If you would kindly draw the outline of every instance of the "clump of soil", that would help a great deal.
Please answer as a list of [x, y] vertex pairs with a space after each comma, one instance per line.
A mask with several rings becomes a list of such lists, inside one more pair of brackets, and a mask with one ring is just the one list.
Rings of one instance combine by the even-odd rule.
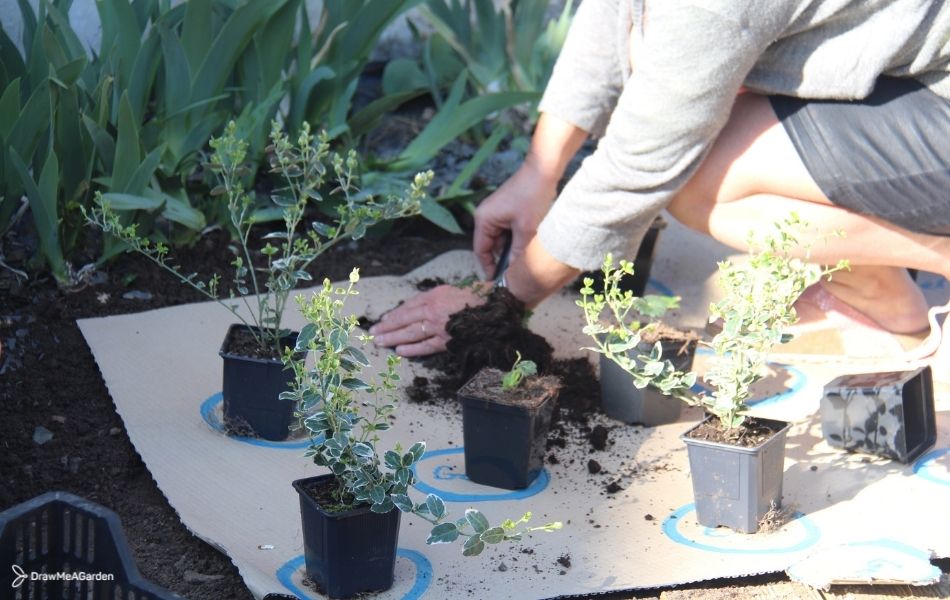
[[596, 425], [591, 431], [589, 438], [591, 444], [595, 450], [601, 451], [606, 448], [608, 439], [608, 430], [602, 425]]
[[426, 291], [446, 283], [443, 279], [436, 277], [434, 278], [425, 278], [419, 281], [415, 284], [417, 291]]
[[779, 530], [792, 520], [796, 512], [792, 506], [776, 506], [774, 501], [769, 510], [763, 515], [758, 524], [757, 533], [772, 533]]
[[554, 360], [552, 346], [542, 337], [525, 327], [526, 307], [504, 288], [495, 288], [482, 305], [467, 308], [453, 315], [445, 328], [452, 338], [447, 345], [449, 351], [421, 359], [422, 364], [436, 374], [432, 378], [416, 377], [406, 393], [410, 401], [435, 404], [454, 399], [457, 391], [485, 366], [508, 371], [520, 351], [523, 360], [531, 360], [536, 363], [540, 374], [557, 376], [561, 381], [557, 410], [549, 433], [548, 448], [565, 447], [568, 435], [560, 421], [573, 422], [589, 434], [599, 435], [586, 425], [591, 414], [600, 409], [600, 386], [593, 367], [587, 358]]
[[446, 347], [458, 366], [459, 378], [466, 381], [485, 366], [508, 371], [520, 352], [521, 360], [530, 360], [536, 363], [540, 374], [548, 373], [552, 361], [553, 349], [544, 338], [530, 331], [524, 323], [527, 314], [525, 305], [504, 288], [493, 288], [485, 303], [467, 308], [453, 315], [445, 327], [451, 338]]

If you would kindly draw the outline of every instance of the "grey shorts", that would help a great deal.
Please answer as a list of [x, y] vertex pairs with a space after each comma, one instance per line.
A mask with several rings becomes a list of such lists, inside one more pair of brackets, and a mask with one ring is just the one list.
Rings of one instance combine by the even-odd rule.
[[877, 217], [911, 231], [950, 236], [950, 101], [935, 94], [914, 80], [882, 77], [870, 96], [860, 101], [817, 101], [784, 96], [771, 96], [770, 101], [778, 118], [785, 128], [809, 172], [824, 193], [834, 204], [858, 213]]

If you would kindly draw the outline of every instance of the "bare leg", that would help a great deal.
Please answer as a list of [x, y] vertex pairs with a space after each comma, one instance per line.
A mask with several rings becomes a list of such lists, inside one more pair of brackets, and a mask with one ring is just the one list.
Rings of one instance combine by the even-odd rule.
[[[700, 169], [669, 206], [672, 215], [691, 228], [708, 233], [716, 239], [736, 248], [744, 249], [748, 232], [781, 219], [794, 211], [810, 224], [818, 242], [811, 248], [811, 261], [831, 264], [845, 257], [856, 267], [852, 273], [843, 275], [826, 289], [890, 330], [901, 333], [918, 331], [927, 326], [926, 304], [920, 291], [908, 278], [903, 267], [910, 267], [950, 276], [950, 238], [912, 233], [877, 219], [862, 216], [831, 205], [807, 171], [766, 98], [745, 93], [738, 98], [729, 122]], [[846, 238], [837, 238], [831, 234], [837, 231], [846, 231]]]

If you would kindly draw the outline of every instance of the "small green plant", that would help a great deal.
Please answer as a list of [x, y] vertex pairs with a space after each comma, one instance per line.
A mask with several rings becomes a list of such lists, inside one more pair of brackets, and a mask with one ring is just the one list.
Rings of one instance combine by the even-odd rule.
[[[765, 376], [768, 354], [775, 345], [789, 340], [786, 329], [798, 320], [793, 304], [808, 286], [840, 269], [847, 268], [847, 261], [842, 261], [833, 267], [819, 267], [807, 264], [807, 245], [805, 260], [791, 257], [789, 251], [799, 245], [798, 233], [806, 225], [794, 213], [760, 240], [749, 234], [750, 259], [742, 265], [727, 261], [719, 262], [719, 284], [724, 293], [720, 301], [710, 306], [710, 319], [722, 319], [723, 327], [710, 344], [715, 356], [704, 378], [713, 388], [713, 393], [698, 393], [692, 390], [697, 375], [677, 371], [668, 360], [661, 360], [662, 348], [658, 341], [649, 353], [630, 357], [627, 352], [639, 345], [641, 328], [640, 321], [627, 322], [629, 311], [634, 310], [650, 316], [662, 315], [663, 301], [634, 297], [618, 288], [621, 275], [632, 273], [632, 265], [624, 260], [616, 270], [609, 255], [604, 262], [604, 290], [601, 295], [593, 292], [591, 279], [586, 279], [578, 304], [583, 310], [586, 324], [583, 331], [594, 338], [595, 346], [589, 349], [603, 354], [630, 374], [637, 389], [652, 385], [664, 393], [694, 405], [699, 405], [718, 418], [724, 430], [730, 432], [744, 424], [751, 385]], [[607, 323], [600, 321], [603, 310], [609, 310], [612, 318]]]
[[518, 387], [524, 378], [533, 375], [537, 374], [537, 366], [535, 362], [528, 360], [523, 361], [520, 352], [516, 352], [516, 358], [510, 371], [506, 372], [503, 376], [502, 381], [502, 388], [506, 390], [510, 390]]
[[[253, 200], [242, 184], [248, 143], [237, 137], [236, 123], [230, 122], [223, 136], [210, 141], [214, 152], [208, 166], [218, 177], [219, 184], [211, 194], [225, 197], [232, 232], [238, 248], [233, 261], [233, 285], [227, 297], [220, 296], [221, 276], [216, 274], [206, 281], [199, 280], [196, 274], [186, 274], [169, 262], [169, 247], [139, 236], [136, 225], [124, 225], [119, 215], [110, 205], [114, 198], [111, 194], [97, 194], [97, 206], [85, 216], [89, 222], [115, 237], [209, 298], [219, 302], [250, 328], [262, 352], [281, 356], [280, 340], [287, 332], [281, 329], [283, 315], [291, 292], [299, 282], [312, 280], [305, 269], [319, 256], [340, 241], [362, 238], [369, 227], [379, 222], [417, 214], [433, 172], [418, 173], [403, 195], [390, 195], [381, 201], [359, 190], [359, 159], [353, 150], [345, 156], [330, 151], [326, 135], [313, 136], [305, 122], [296, 143], [292, 142], [275, 121], [271, 130], [272, 170], [283, 182], [284, 186], [273, 191], [272, 201], [284, 224], [283, 229], [262, 235], [263, 247], [256, 253], [252, 251], [251, 234], [256, 224]], [[331, 222], [313, 221], [305, 228], [301, 227], [310, 205], [335, 202], [336, 217]], [[242, 302], [250, 316], [249, 320], [238, 309]]]
[[[429, 544], [450, 543], [464, 537], [463, 555], [477, 556], [490, 544], [521, 539], [527, 533], [560, 529], [561, 523], [551, 523], [537, 527], [523, 527], [531, 518], [530, 511], [516, 521], [509, 519], [494, 528], [481, 512], [470, 508], [458, 520], [450, 520], [443, 499], [431, 493], [422, 502], [414, 503], [407, 490], [415, 481], [412, 467], [424, 456], [425, 442], [416, 442], [405, 450], [398, 444], [380, 457], [377, 445], [380, 440], [378, 432], [387, 430], [396, 405], [399, 357], [391, 354], [387, 359], [387, 369], [378, 374], [379, 381], [361, 380], [361, 371], [370, 364], [363, 352], [348, 343], [357, 324], [356, 315], [342, 316], [346, 297], [359, 294], [354, 288], [359, 278], [358, 269], [353, 269], [347, 287], [336, 287], [328, 280], [308, 299], [302, 296], [297, 299], [307, 323], [298, 334], [296, 347], [285, 352], [283, 361], [294, 369], [292, 391], [282, 392], [281, 399], [295, 401], [297, 416], [311, 438], [308, 454], [316, 465], [327, 468], [335, 477], [334, 503], [339, 510], [369, 505], [374, 512], [383, 513], [396, 509], [419, 516], [433, 525], [427, 540]], [[303, 353], [314, 355], [314, 367], [307, 367]], [[372, 338], [364, 334], [358, 337], [363, 344]]]

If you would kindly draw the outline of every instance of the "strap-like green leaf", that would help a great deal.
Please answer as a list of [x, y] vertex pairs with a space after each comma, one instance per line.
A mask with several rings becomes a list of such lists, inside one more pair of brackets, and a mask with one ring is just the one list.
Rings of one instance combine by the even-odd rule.
[[226, 21], [212, 42], [209, 50], [197, 71], [192, 72], [191, 101], [216, 95], [223, 87], [225, 82], [231, 75], [241, 53], [250, 41], [253, 34], [277, 11], [285, 4], [288, 0], [272, 0], [268, 2], [247, 2], [239, 5]]
[[[196, 72], [206, 56], [213, 38], [212, 17], [212, 0], [188, 0], [182, 25], [181, 44], [190, 72]], [[186, 80], [186, 85], [191, 81]]]
[[491, 135], [467, 163], [463, 169], [457, 176], [444, 195], [449, 196], [460, 193], [469, 180], [474, 176], [487, 159], [492, 156], [500, 143], [511, 131], [510, 127], [506, 126], [500, 126], [495, 129]]
[[124, 92], [121, 97], [119, 106], [116, 151], [112, 174], [111, 192], [129, 192], [128, 186], [140, 163], [140, 149], [138, 124], [134, 117], [129, 100], [127, 92]]
[[457, 221], [450, 211], [436, 201], [431, 198], [427, 197], [421, 201], [421, 215], [429, 221], [451, 233], [459, 234], [463, 233]]
[[34, 181], [21, 157], [13, 150], [10, 154], [11, 161], [19, 174], [29, 199], [43, 255], [55, 276], [61, 281], [66, 280], [66, 268], [59, 237], [59, 219], [57, 202], [58, 198], [59, 172], [58, 160], [54, 151], [50, 150], [41, 172], [38, 184]]
[[415, 170], [422, 167], [437, 154], [440, 149], [473, 126], [483, 122], [491, 113], [523, 103], [536, 100], [539, 95], [533, 92], [508, 92], [484, 95], [467, 101], [456, 106], [464, 84], [463, 76], [460, 76], [444, 106], [422, 131], [389, 167], [394, 170]]
[[0, 142], [5, 142], [9, 135], [20, 113], [20, 79], [15, 77], [4, 90], [0, 98]]
[[163, 117], [167, 120], [180, 113], [183, 107], [189, 104], [191, 89], [191, 71], [182, 41], [177, 35], [160, 23], [161, 42], [164, 71], [164, 91], [163, 95], [164, 113]]
[[425, 89], [416, 89], [387, 95], [372, 102], [349, 118], [349, 124], [350, 134], [356, 137], [361, 137], [374, 127], [384, 115], [405, 103], [426, 93]]

